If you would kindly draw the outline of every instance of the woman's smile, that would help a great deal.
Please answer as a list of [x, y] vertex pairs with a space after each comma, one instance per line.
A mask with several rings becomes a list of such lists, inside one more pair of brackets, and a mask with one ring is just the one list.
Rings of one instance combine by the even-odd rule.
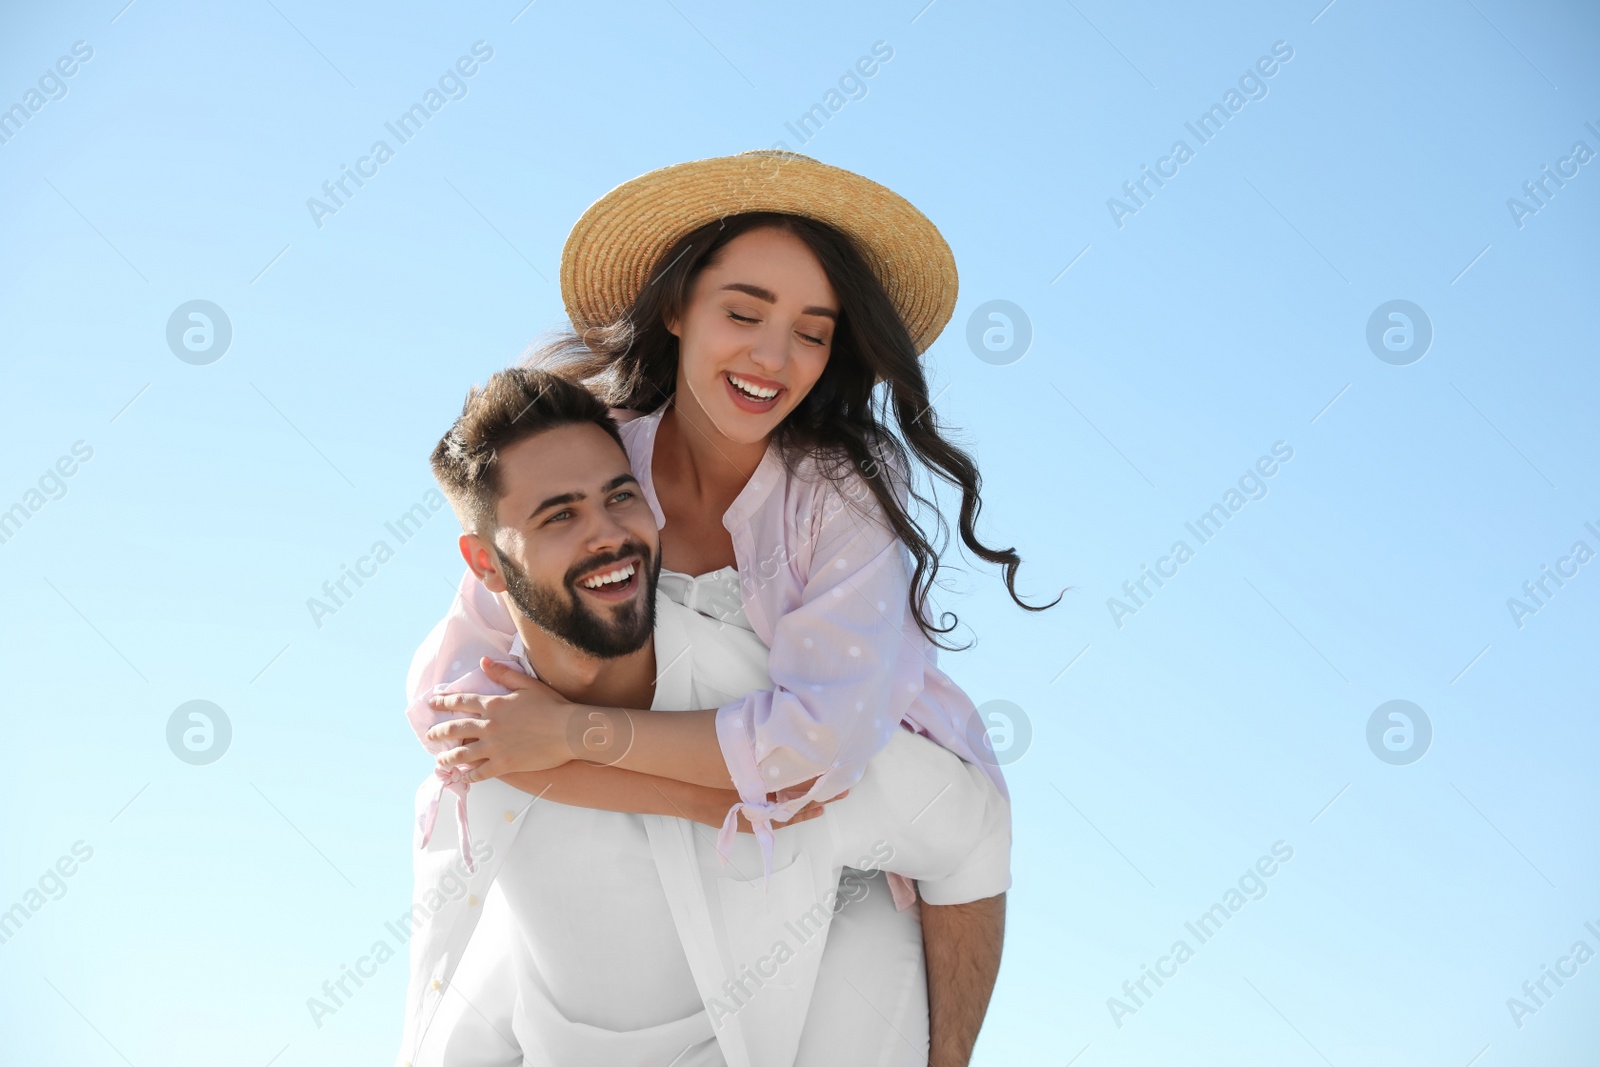
[[723, 377], [734, 403], [743, 410], [759, 414], [764, 414], [774, 409], [787, 390], [782, 384], [756, 375], [725, 372]]

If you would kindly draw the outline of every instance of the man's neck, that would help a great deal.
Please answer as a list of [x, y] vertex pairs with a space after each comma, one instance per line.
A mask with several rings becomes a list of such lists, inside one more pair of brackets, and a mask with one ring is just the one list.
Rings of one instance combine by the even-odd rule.
[[605, 658], [591, 656], [558, 639], [524, 616], [514, 605], [506, 603], [525, 648], [525, 655], [536, 676], [567, 699], [575, 703], [611, 707], [648, 709], [653, 702], [656, 667], [653, 633], [639, 650], [619, 657]]

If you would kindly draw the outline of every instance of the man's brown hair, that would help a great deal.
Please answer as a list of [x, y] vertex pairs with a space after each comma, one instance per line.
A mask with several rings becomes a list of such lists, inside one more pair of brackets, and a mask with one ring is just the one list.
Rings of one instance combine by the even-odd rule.
[[467, 532], [486, 537], [495, 527], [495, 508], [502, 491], [499, 458], [501, 451], [535, 434], [568, 425], [592, 423], [602, 428], [627, 453], [607, 405], [582, 385], [553, 373], [518, 365], [493, 374], [484, 386], [471, 389], [463, 405], [462, 413], [429, 457], [433, 473]]

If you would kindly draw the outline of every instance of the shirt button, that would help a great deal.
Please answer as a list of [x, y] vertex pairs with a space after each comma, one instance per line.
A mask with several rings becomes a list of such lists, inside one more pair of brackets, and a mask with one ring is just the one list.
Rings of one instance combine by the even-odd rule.
[[504, 820], [509, 823], [513, 821], [515, 817], [515, 813], [510, 810], [506, 810], [503, 814]]
[[469, 895], [467, 902], [469, 907], [474, 907], [478, 906], [479, 900], [476, 895]]
[[431, 986], [433, 990], [438, 991], [442, 989], [442, 983], [436, 979], [432, 981]]

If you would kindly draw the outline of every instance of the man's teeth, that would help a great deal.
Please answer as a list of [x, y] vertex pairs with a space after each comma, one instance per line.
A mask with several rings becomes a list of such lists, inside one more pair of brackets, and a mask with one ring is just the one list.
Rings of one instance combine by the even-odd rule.
[[755, 399], [770, 399], [778, 395], [779, 390], [775, 388], [760, 387], [729, 372], [727, 376], [732, 384], [741, 391]]
[[633, 576], [635, 572], [635, 565], [631, 563], [622, 568], [611, 572], [598, 575], [585, 580], [582, 584], [588, 589], [597, 589], [609, 584], [625, 581]]

